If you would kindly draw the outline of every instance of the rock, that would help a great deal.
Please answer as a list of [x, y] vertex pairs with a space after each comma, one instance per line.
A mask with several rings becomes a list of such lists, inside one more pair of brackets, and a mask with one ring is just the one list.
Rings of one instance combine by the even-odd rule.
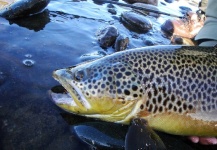
[[175, 1], [173, 0], [163, 0], [166, 1], [168, 3], [173, 3]]
[[122, 51], [126, 49], [129, 43], [129, 39], [126, 35], [122, 34], [118, 36], [115, 42], [115, 51]]
[[130, 3], [136, 3], [137, 2], [149, 4], [153, 5], [158, 6], [158, 0], [126, 0]]
[[161, 29], [170, 36], [173, 35], [174, 30], [174, 26], [171, 20], [167, 20], [161, 25]]
[[122, 21], [125, 25], [127, 27], [131, 30], [139, 32], [146, 32], [151, 29], [152, 29], [152, 22], [146, 17], [142, 15], [135, 13], [131, 11], [126, 11], [121, 14], [121, 19]]
[[179, 6], [180, 10], [180, 11], [182, 14], [186, 14], [188, 12], [192, 11], [192, 9], [188, 7], [184, 6]]
[[[139, 3], [135, 3], [132, 5], [142, 7], [148, 9], [154, 10], [155, 11], [159, 11], [159, 9], [155, 6], [149, 4]], [[135, 9], [135, 11], [136, 11], [143, 14], [152, 16], [157, 17], [159, 17], [161, 15], [159, 14], [148, 11], [141, 10]]]
[[147, 39], [145, 40], [144, 41], [145, 45], [150, 46], [156, 45], [155, 44], [152, 40], [148, 39]]
[[117, 13], [115, 9], [111, 8], [109, 8], [108, 11], [109, 12], [113, 15], [117, 15], [115, 14]]
[[16, 0], [13, 2], [0, 2], [0, 16], [4, 17], [8, 19], [10, 19], [20, 17], [27, 16], [31, 14], [33, 14], [39, 12], [47, 6], [50, 1], [51, 0], [39, 0], [41, 1], [35, 0], [30, 0], [22, 1]]
[[80, 140], [89, 145], [94, 149], [98, 149], [109, 150], [107, 149], [123, 150], [124, 148], [124, 142], [125, 136], [128, 126], [123, 126], [125, 125], [111, 123], [105, 122], [88, 122], [86, 123], [85, 123], [73, 126], [71, 128], [72, 133], [74, 133]]
[[119, 34], [119, 33], [116, 27], [114, 26], [110, 26], [112, 25], [108, 26], [98, 31], [96, 35], [98, 39], [99, 43], [102, 48], [106, 48], [113, 45], [116, 39]]

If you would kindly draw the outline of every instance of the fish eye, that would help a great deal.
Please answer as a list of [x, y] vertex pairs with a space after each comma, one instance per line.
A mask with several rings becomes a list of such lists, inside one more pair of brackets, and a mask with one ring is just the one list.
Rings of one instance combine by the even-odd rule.
[[79, 70], [75, 72], [74, 76], [74, 80], [79, 81], [81, 81], [84, 77], [85, 74], [83, 70]]

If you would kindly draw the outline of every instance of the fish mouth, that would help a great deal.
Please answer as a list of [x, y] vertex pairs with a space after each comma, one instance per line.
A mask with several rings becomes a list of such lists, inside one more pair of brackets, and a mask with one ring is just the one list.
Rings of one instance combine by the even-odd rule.
[[73, 75], [69, 70], [65, 69], [61, 69], [53, 72], [53, 75], [54, 79], [58, 81], [62, 86], [57, 86], [53, 87], [50, 91], [50, 95], [55, 104], [56, 104], [61, 107], [63, 105], [67, 105], [72, 107], [74, 111], [84, 112], [91, 108], [91, 106], [87, 99], [85, 97], [82, 92], [76, 85], [74, 80], [73, 79]]
[[65, 89], [63, 86], [59, 85], [52, 87], [51, 90], [48, 91], [50, 97], [53, 102], [58, 105], [67, 105], [75, 107], [77, 106], [75, 102], [69, 94]]

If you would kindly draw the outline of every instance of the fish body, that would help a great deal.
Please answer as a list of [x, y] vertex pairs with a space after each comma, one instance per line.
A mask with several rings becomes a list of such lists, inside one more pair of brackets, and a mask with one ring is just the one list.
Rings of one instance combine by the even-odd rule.
[[216, 136], [217, 136], [217, 49], [213, 48], [203, 47], [173, 46], [155, 46], [151, 47], [134, 49], [115, 53], [96, 60], [81, 64], [77, 66], [64, 69], [60, 69], [53, 72], [53, 77], [68, 91], [65, 93], [51, 93], [53, 101], [61, 108], [69, 112], [89, 117], [98, 118], [107, 121], [127, 124], [134, 118], [144, 118], [148, 123], [148, 125], [154, 129], [168, 133], [179, 135]]

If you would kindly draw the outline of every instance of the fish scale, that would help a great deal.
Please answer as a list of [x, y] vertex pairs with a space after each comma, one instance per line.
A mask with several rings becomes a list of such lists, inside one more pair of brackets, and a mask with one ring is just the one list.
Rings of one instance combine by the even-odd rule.
[[61, 83], [64, 88], [68, 91], [72, 98], [71, 100], [78, 105], [68, 106], [69, 98], [64, 102], [53, 96], [54, 102], [60, 107], [69, 112], [89, 117], [97, 118], [107, 121], [123, 123], [129, 123], [132, 118], [144, 118], [152, 128], [169, 133], [183, 135], [217, 136], [217, 57], [216, 59], [217, 52], [216, 48], [206, 47], [169, 46], [168, 46], [155, 46], [151, 47], [134, 49], [116, 53], [96, 60], [78, 65], [79, 66], [54, 71], [53, 75], [55, 79]]

